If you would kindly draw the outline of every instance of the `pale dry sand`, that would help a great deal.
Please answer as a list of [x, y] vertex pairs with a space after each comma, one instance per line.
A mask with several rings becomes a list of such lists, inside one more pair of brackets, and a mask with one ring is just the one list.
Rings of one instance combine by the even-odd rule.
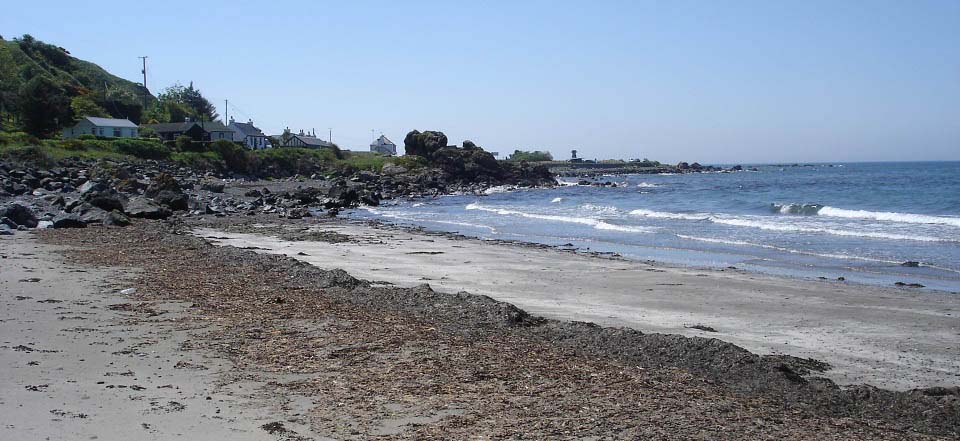
[[[312, 404], [291, 402], [298, 397], [273, 395], [266, 386], [270, 378], [264, 375], [252, 382], [236, 371], [232, 363], [220, 355], [188, 349], [191, 337], [213, 325], [194, 320], [184, 303], [143, 304], [119, 293], [128, 274], [115, 269], [78, 267], [66, 264], [56, 247], [40, 244], [30, 233], [0, 239], [0, 425], [0, 440], [150, 440], [155, 439], [266, 440], [278, 439], [259, 426], [280, 419], [288, 428], [299, 426], [286, 420]], [[120, 303], [148, 309], [156, 314], [121, 310]]]
[[[646, 332], [671, 333], [719, 338], [761, 354], [779, 353], [827, 361], [834, 367], [824, 375], [840, 384], [865, 383], [894, 390], [960, 385], [960, 295], [775, 277], [737, 271], [696, 270], [601, 258], [557, 250], [491, 243], [484, 241], [415, 233], [403, 230], [358, 224], [320, 225], [316, 229], [344, 234], [356, 239], [342, 243], [286, 241], [271, 236], [277, 227], [264, 228], [264, 234], [229, 233], [213, 230], [199, 230], [195, 233], [223, 245], [263, 248], [260, 252], [284, 254], [323, 268], [340, 268], [359, 278], [407, 286], [429, 283], [434, 289], [447, 292], [468, 291], [515, 304], [532, 313], [558, 319], [588, 321], [609, 326], [627, 326]], [[698, 323], [717, 329], [715, 333], [688, 328]]]

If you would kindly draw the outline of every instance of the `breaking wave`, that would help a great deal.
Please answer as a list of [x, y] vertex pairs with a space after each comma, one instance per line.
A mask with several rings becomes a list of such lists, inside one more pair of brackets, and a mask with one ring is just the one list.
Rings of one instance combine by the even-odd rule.
[[864, 219], [905, 223], [932, 224], [951, 226], [960, 228], [960, 217], [955, 217], [937, 216], [907, 213], [887, 212], [876, 212], [861, 210], [848, 210], [825, 206], [819, 210], [818, 214], [822, 216], [856, 219]]
[[917, 224], [929, 224], [951, 226], [960, 228], [960, 217], [940, 216], [909, 213], [887, 212], [879, 212], [863, 210], [852, 210], [832, 207], [819, 204], [771, 204], [771, 210], [776, 213], [798, 215], [815, 215], [840, 218], [869, 220]]
[[650, 228], [620, 225], [612, 224], [602, 220], [593, 218], [542, 214], [524, 212], [497, 208], [485, 207], [477, 203], [472, 203], [465, 206], [465, 210], [477, 210], [494, 213], [501, 215], [510, 215], [533, 219], [545, 220], [558, 222], [578, 224], [590, 226], [598, 230], [608, 230], [635, 233], [650, 233], [654, 231]]
[[[752, 218], [734, 217], [725, 217], [700, 213], [681, 213], [661, 212], [643, 209], [638, 209], [630, 212], [631, 215], [652, 218], [678, 220], [707, 221], [718, 224], [740, 227], [754, 228], [769, 231], [822, 234], [850, 237], [859, 237], [875, 239], [920, 241], [925, 242], [949, 242], [950, 240], [935, 237], [919, 235], [909, 235], [883, 232], [857, 231], [823, 227], [797, 225], [788, 223], [764, 220], [758, 216]], [[768, 219], [778, 219], [773, 216]]]

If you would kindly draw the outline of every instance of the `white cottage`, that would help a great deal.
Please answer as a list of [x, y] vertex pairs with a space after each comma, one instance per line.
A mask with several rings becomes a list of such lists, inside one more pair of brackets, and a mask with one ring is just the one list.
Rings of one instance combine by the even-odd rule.
[[370, 151], [375, 153], [379, 153], [383, 155], [392, 156], [397, 154], [396, 144], [395, 144], [383, 135], [382, 135], [370, 145]]
[[138, 137], [138, 126], [127, 119], [121, 119], [94, 117], [82, 117], [75, 125], [64, 129], [62, 133], [62, 139], [74, 138], [86, 134], [101, 137], [129, 138]]
[[234, 132], [233, 138], [234, 142], [238, 142], [243, 143], [246, 147], [257, 150], [266, 148], [270, 145], [268, 138], [259, 128], [255, 127], [251, 119], [246, 123], [237, 122], [231, 117], [228, 127]]

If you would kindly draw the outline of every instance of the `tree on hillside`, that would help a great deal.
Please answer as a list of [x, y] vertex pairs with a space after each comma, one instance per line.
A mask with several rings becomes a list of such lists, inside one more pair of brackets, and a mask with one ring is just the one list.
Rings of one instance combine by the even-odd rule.
[[97, 104], [89, 95], [81, 94], [72, 98], [70, 102], [70, 106], [74, 119], [78, 119], [86, 116], [97, 117], [110, 117], [111, 115], [102, 107]]
[[16, 86], [19, 81], [17, 68], [13, 56], [8, 49], [4, 45], [0, 45], [0, 116], [5, 116], [9, 113], [15, 112], [17, 108], [17, 98], [18, 90]]
[[178, 83], [166, 89], [158, 95], [158, 100], [154, 108], [145, 112], [144, 119], [162, 122], [182, 122], [188, 117], [194, 120], [214, 121], [219, 117], [215, 106], [202, 96], [201, 92], [193, 86], [192, 81], [187, 88]]
[[46, 76], [35, 76], [20, 88], [18, 99], [21, 115], [25, 130], [29, 133], [39, 137], [51, 136], [62, 126], [71, 121], [70, 99], [65, 90]]

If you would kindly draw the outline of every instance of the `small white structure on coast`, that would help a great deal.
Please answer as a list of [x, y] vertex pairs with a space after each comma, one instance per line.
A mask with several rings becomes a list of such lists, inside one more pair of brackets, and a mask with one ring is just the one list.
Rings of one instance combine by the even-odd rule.
[[128, 138], [134, 138], [139, 136], [137, 125], [127, 119], [121, 119], [94, 117], [82, 117], [74, 126], [63, 129], [62, 135], [62, 139], [67, 139], [89, 134], [94, 136], [103, 137]]
[[395, 156], [397, 153], [397, 146], [391, 141], [383, 135], [382, 135], [370, 144], [370, 151], [375, 153], [379, 153], [386, 156]]

